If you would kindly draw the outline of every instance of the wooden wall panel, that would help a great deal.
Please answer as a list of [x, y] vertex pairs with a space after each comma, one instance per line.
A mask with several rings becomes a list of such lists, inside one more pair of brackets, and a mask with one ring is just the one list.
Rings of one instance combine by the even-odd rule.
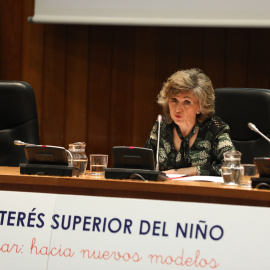
[[140, 147], [144, 146], [156, 119], [157, 118], [156, 111], [157, 104], [156, 99], [156, 89], [160, 88], [156, 84], [154, 79], [156, 74], [156, 29], [149, 27], [141, 27], [137, 29], [136, 38], [135, 64], [134, 89], [132, 104], [134, 112], [133, 117], [133, 145]]
[[68, 144], [79, 141], [86, 142], [87, 136], [87, 108], [88, 104], [87, 100], [88, 84], [88, 76], [89, 50], [88, 46], [89, 34], [89, 27], [75, 25], [73, 26], [68, 26], [67, 34], [66, 73], [66, 79], [64, 107], [65, 107], [64, 119], [65, 123], [64, 136], [64, 146], [68, 148]]
[[66, 47], [67, 27], [62, 25], [46, 25], [45, 30], [44, 58], [43, 79], [43, 93], [42, 104], [43, 118], [41, 124], [41, 132], [40, 136], [42, 142], [46, 142], [46, 144], [64, 146], [65, 118], [65, 107], [66, 79], [67, 81], [66, 72], [67, 58], [66, 54], [67, 50]]
[[243, 29], [233, 28], [227, 30], [226, 45], [225, 67], [224, 74], [224, 82], [223, 86], [228, 87], [246, 87], [247, 77], [248, 50], [249, 43], [247, 42], [249, 39], [249, 29]]
[[269, 80], [270, 70], [270, 33], [269, 29], [250, 29], [250, 36], [248, 41], [249, 45], [248, 58], [247, 83], [247, 87], [251, 87], [270, 88]]
[[[171, 28], [161, 27], [157, 29], [157, 42], [156, 65], [156, 97], [164, 85], [162, 84], [175, 72], [180, 69], [179, 65], [180, 61], [180, 54], [179, 50], [180, 42], [180, 28]], [[162, 112], [160, 107], [155, 107], [155, 112], [156, 118]]]
[[0, 62], [0, 80], [21, 80], [21, 72], [22, 74], [21, 63], [22, 54], [21, 52], [23, 31], [22, 30], [22, 23], [25, 18], [23, 18], [23, 2], [15, 0], [6, 1], [4, 0], [0, 0]]
[[211, 79], [215, 87], [247, 87], [270, 88], [269, 74], [270, 66], [270, 29], [183, 27], [153, 27], [76, 25], [32, 24], [27, 22], [27, 17], [33, 16], [34, 0], [0, 0], [0, 80], [25, 80], [33, 86], [36, 96], [40, 128], [40, 142], [44, 144], [60, 145], [67, 148], [69, 143], [77, 141], [87, 141], [87, 154], [96, 153], [110, 153], [113, 145], [128, 145], [143, 146], [156, 119], [161, 110], [155, 101], [163, 83], [172, 73], [180, 69], [196, 67], [201, 68]]
[[[24, 4], [23, 9], [22, 31], [22, 45], [21, 50], [22, 64], [21, 69], [22, 75], [21, 79], [29, 83], [32, 87], [35, 93], [39, 123], [42, 123], [43, 116], [42, 118], [43, 113], [41, 105], [43, 101], [42, 98], [43, 66], [44, 38], [44, 25], [40, 24], [31, 24], [27, 22], [26, 18], [34, 13], [34, 0], [23, 1]], [[40, 129], [40, 135], [42, 132]]]
[[202, 69], [211, 79], [214, 87], [217, 87], [223, 85], [224, 73], [225, 48], [226, 36], [226, 29], [222, 28], [209, 28], [204, 30], [203, 58], [203, 62]]
[[186, 27], [180, 29], [180, 41], [179, 50], [180, 58], [179, 69], [201, 68], [202, 68], [203, 60], [204, 38], [204, 33], [205, 29], [203, 28], [190, 28]]
[[133, 95], [134, 87], [133, 83], [134, 77], [135, 44], [136, 27], [120, 27], [118, 29], [114, 28], [113, 49], [112, 56], [112, 71], [111, 94], [110, 128], [110, 137], [109, 135], [110, 146], [128, 145], [132, 145], [133, 130], [132, 119], [135, 112], [133, 106]]
[[112, 52], [113, 48], [113, 31], [112, 27], [92, 26], [89, 42], [89, 57], [88, 61], [89, 66], [88, 79], [87, 113], [87, 154], [102, 153], [106, 154], [110, 152], [110, 147], [109, 143], [110, 131], [111, 111], [113, 108], [111, 102], [111, 93], [112, 89], [111, 84]]

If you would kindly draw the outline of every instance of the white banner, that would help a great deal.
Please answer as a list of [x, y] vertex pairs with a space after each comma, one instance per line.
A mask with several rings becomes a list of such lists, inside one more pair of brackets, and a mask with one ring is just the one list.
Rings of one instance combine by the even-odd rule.
[[170, 0], [147, 0], [86, 0], [35, 0], [35, 9], [34, 16], [28, 19], [33, 22], [50, 23], [95, 24], [118, 25], [141, 25], [164, 26], [225, 26], [229, 27], [233, 26], [244, 27], [270, 27], [269, 13], [270, 7], [268, 0], [236, 0], [238, 1], [230, 0]]
[[0, 191], [0, 269], [38, 270], [43, 269], [55, 270], [64, 269], [96, 269], [148, 269], [209, 269], [240, 270], [269, 269], [268, 257], [270, 214], [269, 208], [196, 203], [100, 197], [44, 194]]

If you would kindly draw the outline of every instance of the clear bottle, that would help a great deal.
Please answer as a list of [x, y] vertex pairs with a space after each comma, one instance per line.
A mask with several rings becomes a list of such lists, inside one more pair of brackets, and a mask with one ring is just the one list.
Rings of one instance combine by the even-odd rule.
[[232, 151], [228, 151], [223, 154], [224, 156], [224, 162], [221, 167], [222, 175], [225, 184], [232, 185], [240, 185], [241, 182], [243, 177], [244, 172], [244, 168], [241, 164], [241, 156], [242, 156], [241, 152], [234, 150]]
[[[74, 142], [76, 143], [69, 144], [69, 151], [71, 152], [73, 159], [73, 166], [79, 168], [80, 172], [80, 174], [85, 174], [85, 171], [87, 167], [88, 161], [87, 155], [86, 155], [85, 151], [86, 143], [84, 142]], [[69, 157], [69, 161], [70, 163], [70, 159]]]

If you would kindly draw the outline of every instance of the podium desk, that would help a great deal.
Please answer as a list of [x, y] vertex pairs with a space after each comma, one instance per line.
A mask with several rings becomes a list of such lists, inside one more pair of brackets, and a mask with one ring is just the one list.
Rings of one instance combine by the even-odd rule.
[[155, 181], [127, 180], [122, 180], [108, 179], [98, 176], [92, 176], [88, 174], [78, 177], [69, 177], [30, 175], [21, 175], [19, 167], [0, 167], [0, 190], [7, 191], [35, 192], [40, 193], [70, 194], [75, 195], [115, 197], [160, 200], [180, 201], [225, 204], [270, 207], [270, 190], [261, 190], [249, 188], [245, 188], [236, 186], [228, 186], [220, 183], [204, 182], [176, 181], [170, 180], [154, 182]]

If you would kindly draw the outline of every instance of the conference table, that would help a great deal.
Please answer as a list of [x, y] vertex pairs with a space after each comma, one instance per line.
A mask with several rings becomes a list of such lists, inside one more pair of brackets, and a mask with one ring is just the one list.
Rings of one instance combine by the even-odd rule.
[[179, 201], [209, 203], [219, 204], [238, 205], [257, 206], [270, 207], [270, 190], [265, 190], [226, 185], [222, 183], [216, 183], [204, 181], [192, 181], [176, 180], [154, 181], [128, 180], [107, 179], [103, 176], [91, 176], [87, 170], [86, 174], [78, 177], [66, 177], [42, 175], [30, 175], [20, 174], [20, 167], [0, 167], [0, 190], [7, 191], [35, 192], [40, 193], [68, 194], [73, 195], [96, 196], [124, 198], [148, 199], [155, 200]]
[[[95, 269], [99, 270], [114, 269], [171, 269], [179, 269], [179, 266], [185, 266], [191, 269], [209, 268], [230, 269], [266, 269], [270, 237], [268, 233], [270, 220], [269, 210], [270, 204], [270, 190], [263, 190], [226, 185], [217, 182], [176, 180], [154, 181], [107, 179], [103, 176], [91, 176], [88, 171], [79, 177], [70, 177], [20, 174], [20, 167], [0, 167], [0, 245], [0, 269], [54, 270], [61, 269]], [[24, 264], [28, 268], [21, 268]]]

